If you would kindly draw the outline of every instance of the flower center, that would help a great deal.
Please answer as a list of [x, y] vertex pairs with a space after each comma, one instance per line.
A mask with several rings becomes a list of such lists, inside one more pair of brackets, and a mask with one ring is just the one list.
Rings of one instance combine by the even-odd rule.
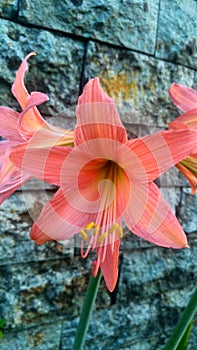
[[121, 225], [123, 215], [128, 203], [130, 195], [130, 181], [124, 169], [116, 162], [110, 159], [98, 158], [85, 164], [83, 168], [80, 171], [78, 178], [78, 187], [81, 194], [86, 198], [87, 202], [96, 203], [96, 209], [94, 212], [90, 212], [91, 221], [86, 226], [79, 231], [82, 238], [81, 245], [81, 255], [84, 259], [89, 254], [90, 250], [94, 251], [96, 250], [98, 258], [97, 263], [97, 268], [105, 258], [108, 245], [113, 252], [115, 248], [115, 242], [123, 237], [123, 231]]

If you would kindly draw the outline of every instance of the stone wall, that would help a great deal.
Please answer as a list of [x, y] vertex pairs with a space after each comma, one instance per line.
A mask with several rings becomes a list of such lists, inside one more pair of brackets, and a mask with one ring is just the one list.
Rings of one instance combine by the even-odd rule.
[[[36, 90], [47, 93], [51, 100], [39, 108], [42, 114], [56, 123], [72, 127], [75, 121], [69, 109], [75, 105], [85, 83], [90, 77], [99, 76], [105, 89], [121, 107], [121, 118], [130, 130], [140, 135], [164, 128], [179, 112], [169, 100], [167, 90], [173, 81], [197, 88], [196, 0], [112, 0], [108, 1], [72, 0], [45, 0], [0, 0], [0, 36], [1, 42], [0, 65], [0, 105], [6, 105], [20, 110], [10, 91], [16, 71], [21, 61], [28, 52], [35, 51], [38, 55], [29, 59], [29, 71], [25, 80], [29, 91]], [[71, 240], [66, 247], [54, 242], [38, 247], [29, 239], [29, 229], [44, 203], [56, 190], [47, 184], [44, 189], [36, 180], [27, 184], [23, 190], [18, 191], [0, 207], [0, 319], [6, 319], [3, 337], [0, 341], [0, 350], [71, 350], [80, 311], [91, 271], [92, 257], [81, 259], [79, 250]], [[127, 234], [122, 241], [119, 266], [120, 276], [118, 285], [114, 293], [109, 294], [102, 282], [87, 340], [85, 349], [92, 350], [102, 349], [109, 350], [160, 350], [171, 332], [194, 289], [197, 273], [196, 260], [197, 246], [196, 242], [197, 224], [197, 196], [191, 196], [188, 183], [174, 170], [159, 180], [162, 191], [169, 200], [188, 236], [190, 249], [176, 251], [157, 247], [139, 239], [132, 234]], [[197, 350], [196, 322], [193, 329], [189, 350]]]

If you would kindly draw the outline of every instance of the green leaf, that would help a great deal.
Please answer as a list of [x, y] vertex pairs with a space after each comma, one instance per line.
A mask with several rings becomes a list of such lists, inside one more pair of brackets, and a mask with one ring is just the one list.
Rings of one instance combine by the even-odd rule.
[[184, 334], [183, 335], [183, 336], [176, 350], [187, 350], [188, 348], [188, 344], [190, 336], [193, 323], [192, 321], [191, 321]]
[[[190, 325], [197, 310], [197, 287], [189, 302], [182, 314], [175, 328], [174, 328], [173, 332], [171, 336], [164, 347], [163, 350], [175, 350], [179, 349], [183, 350], [183, 348], [181, 348], [180, 343], [184, 337]], [[177, 347], [180, 346], [179, 348]]]
[[0, 328], [4, 327], [4, 326], [6, 322], [4, 319], [0, 319]]

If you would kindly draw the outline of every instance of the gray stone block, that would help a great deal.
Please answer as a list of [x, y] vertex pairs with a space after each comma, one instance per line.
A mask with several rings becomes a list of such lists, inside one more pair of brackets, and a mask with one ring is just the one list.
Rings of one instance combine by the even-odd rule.
[[64, 110], [67, 107], [75, 105], [77, 101], [79, 91], [80, 79], [82, 68], [84, 52], [84, 46], [83, 42], [69, 38], [44, 30], [32, 28], [27, 28], [18, 24], [2, 19], [0, 19], [1, 52], [0, 59], [0, 87], [1, 91], [0, 100], [0, 105], [5, 105], [19, 109], [18, 105], [10, 92], [11, 86], [14, 80], [15, 74], [23, 58], [30, 52], [35, 51], [37, 55], [29, 59], [29, 70], [26, 75], [26, 84], [30, 92], [35, 90], [43, 92], [49, 95], [50, 100], [47, 104], [43, 104], [40, 108], [41, 112], [46, 115], [53, 115]]
[[55, 350], [59, 349], [60, 342], [61, 336], [61, 330], [62, 324], [55, 322], [57, 323], [45, 326], [38, 326], [34, 328], [32, 327], [26, 330], [17, 332], [12, 334], [4, 334], [3, 338], [1, 338], [0, 342], [1, 346], [1, 350], [33, 350], [31, 349], [38, 350]]
[[113, 48], [93, 42], [89, 42], [88, 47], [86, 61], [84, 82], [91, 77], [99, 76], [103, 87], [108, 94], [113, 98], [120, 107], [122, 121], [128, 123], [136, 123], [146, 127], [167, 127], [167, 123], [179, 115], [179, 111], [173, 105], [168, 96], [168, 89], [173, 81], [175, 82], [194, 87], [194, 70], [182, 66], [173, 64], [141, 54], [132, 52], [128, 50]]
[[[194, 290], [193, 281], [193, 277], [196, 272], [196, 263], [195, 259], [196, 249], [194, 244], [189, 251], [189, 249], [178, 251], [170, 249], [159, 248], [144, 241], [139, 245], [139, 239], [133, 236], [126, 237], [122, 240], [121, 257], [121, 269], [118, 287], [116, 288], [115, 303], [106, 309], [100, 308], [97, 303], [94, 310], [85, 345], [85, 349], [92, 350], [99, 349], [114, 350], [114, 343], [120, 350], [160, 350], [171, 333], [181, 313], [188, 301]], [[64, 321], [62, 335], [62, 346], [61, 350], [67, 350], [71, 349], [73, 342], [78, 320], [76, 317], [72, 322]], [[190, 341], [190, 345], [189, 349], [195, 350], [196, 340], [195, 326]], [[130, 244], [130, 249], [126, 249], [127, 242]]]
[[17, 17], [18, 9], [18, 0], [11, 0], [7, 1], [5, 0], [1, 0], [0, 5], [0, 17], [12, 19], [15, 19]]
[[52, 0], [45, 2], [36, 0], [22, 2], [19, 13], [19, 20], [24, 22], [58, 30], [87, 38], [95, 39], [100, 41], [122, 46], [148, 53], [153, 55], [156, 41], [157, 23], [159, 4], [158, 0], [137, 1], [135, 0], [124, 1], [119, 0], [107, 1], [101, 0], [97, 1], [85, 0], [77, 0], [69, 1], [62, 0], [57, 3]]
[[1, 239], [0, 250], [0, 265], [21, 264], [26, 264], [33, 262], [53, 259], [70, 258], [74, 257], [74, 241], [71, 239], [63, 245], [56, 243], [49, 242], [47, 245], [38, 246], [29, 238], [29, 232], [33, 222], [38, 216], [40, 214], [42, 207], [52, 196], [51, 191], [33, 191], [35, 192], [30, 191], [17, 192], [4, 202], [0, 207], [0, 235]]
[[161, 3], [159, 16], [158, 29], [158, 35], [156, 51], [156, 57], [169, 60], [170, 61], [194, 68], [195, 70], [197, 66], [197, 42], [196, 38], [197, 26], [196, 16], [197, 10], [197, 4], [196, 0], [186, 0], [182, 1], [176, 0], [172, 1], [168, 0], [162, 0]]
[[178, 212], [178, 216], [181, 223], [186, 232], [193, 233], [193, 238], [196, 242], [197, 236], [196, 237], [197, 228], [197, 192], [195, 195], [191, 195], [191, 193], [190, 188], [183, 188], [183, 190], [181, 198], [180, 209]]

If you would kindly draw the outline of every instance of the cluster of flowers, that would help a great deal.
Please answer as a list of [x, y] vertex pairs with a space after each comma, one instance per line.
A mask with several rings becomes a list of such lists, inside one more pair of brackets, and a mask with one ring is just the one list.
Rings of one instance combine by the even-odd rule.
[[0, 134], [4, 139], [0, 144], [0, 199], [1, 203], [22, 185], [32, 177], [57, 185], [59, 188], [52, 199], [45, 205], [31, 230], [30, 236], [39, 245], [51, 240], [65, 241], [79, 232], [82, 238], [81, 249], [82, 256], [86, 257], [91, 249], [97, 253], [97, 258], [93, 266], [93, 273], [95, 277], [100, 267], [108, 287], [111, 292], [115, 287], [118, 275], [118, 258], [120, 241], [123, 235], [122, 226], [123, 219], [128, 229], [138, 236], [163, 247], [181, 248], [187, 247], [187, 238], [173, 212], [153, 181], [174, 165], [184, 174], [190, 183], [193, 195], [196, 191], [197, 177], [197, 92], [190, 88], [173, 83], [169, 90], [169, 94], [174, 104], [185, 112], [169, 124], [170, 129], [132, 140], [128, 140], [126, 131], [119, 117], [114, 101], [103, 91], [98, 78], [91, 79], [86, 85], [82, 94], [79, 98], [76, 110], [77, 123], [74, 131], [62, 129], [51, 125], [42, 118], [36, 106], [48, 100], [48, 96], [39, 92], [28, 93], [24, 84], [24, 76], [27, 69], [27, 59], [36, 53], [30, 53], [23, 61], [16, 74], [16, 78], [12, 87], [12, 92], [22, 108], [21, 114], [5, 106], [0, 107]]

